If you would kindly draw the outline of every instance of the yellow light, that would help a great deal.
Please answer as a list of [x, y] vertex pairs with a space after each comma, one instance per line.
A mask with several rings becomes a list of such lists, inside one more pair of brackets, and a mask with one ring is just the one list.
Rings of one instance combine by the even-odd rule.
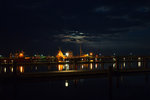
[[65, 87], [68, 87], [69, 85], [68, 81], [65, 81]]
[[90, 68], [92, 71], [93, 67], [93, 64], [91, 62], [90, 64]]
[[5, 66], [4, 68], [4, 72], [8, 71], [7, 70]]
[[24, 72], [24, 68], [25, 67], [21, 66], [20, 65], [19, 70], [22, 74]]
[[11, 67], [11, 72], [13, 72], [13, 67]]
[[126, 64], [125, 61], [123, 64], [123, 65], [125, 69]]
[[138, 67], [141, 67], [141, 62], [138, 62]]
[[93, 62], [93, 60], [90, 60], [90, 62]]
[[61, 71], [63, 70], [63, 65], [58, 64], [60, 65], [58, 65], [58, 70]]
[[93, 54], [94, 53], [90, 52], [90, 56], [93, 56]]
[[84, 54], [83, 57], [88, 57], [89, 55], [88, 54]]
[[24, 55], [25, 54], [21, 53], [19, 55], [20, 58], [24, 57]]

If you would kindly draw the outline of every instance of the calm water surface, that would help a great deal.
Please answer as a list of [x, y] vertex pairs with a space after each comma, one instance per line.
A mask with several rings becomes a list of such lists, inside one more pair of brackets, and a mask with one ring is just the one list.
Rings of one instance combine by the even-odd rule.
[[[6, 80], [0, 79], [0, 98], [3, 100], [125, 100], [129, 99], [136, 100], [149, 100], [150, 98], [149, 96], [150, 92], [150, 74], [148, 73], [140, 73], [142, 74], [131, 75], [127, 75], [113, 76], [112, 78], [104, 77], [100, 77], [90, 78], [88, 77], [84, 79], [76, 78], [72, 79], [58, 80], [47, 79], [25, 80], [13, 79], [15, 80]], [[94, 64], [90, 63], [92, 64], [71, 65], [66, 64], [64, 65], [55, 65], [43, 66], [45, 65], [37, 66], [18, 66], [17, 69], [18, 73], [39, 72], [53, 71], [66, 70], [98, 70], [107, 69], [107, 67], [111, 65], [115, 67], [115, 64], [110, 63], [106, 64]], [[127, 68], [144, 67], [146, 66], [142, 63], [136, 62], [132, 63], [121, 63], [119, 64], [120, 68]], [[3, 74], [8, 74], [13, 73], [14, 70], [12, 66], [6, 67], [1, 65], [0, 69], [0, 73]], [[149, 65], [148, 63], [147, 66]]]

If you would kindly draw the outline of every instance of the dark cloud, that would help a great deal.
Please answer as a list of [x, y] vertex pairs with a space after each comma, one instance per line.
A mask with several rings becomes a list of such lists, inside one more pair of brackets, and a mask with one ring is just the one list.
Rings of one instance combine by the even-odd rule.
[[94, 8], [94, 12], [99, 13], [105, 13], [111, 11], [111, 8], [109, 7], [108, 7], [103, 6], [99, 7], [95, 9]]
[[[31, 47], [47, 49], [47, 46], [55, 48], [60, 46], [62, 44], [69, 46], [73, 44], [81, 44], [94, 47], [92, 48], [99, 48], [100, 46], [104, 48], [108, 46], [109, 47], [115, 46], [118, 48], [123, 45], [127, 48], [131, 48], [131, 44], [138, 48], [144, 48], [143, 46], [139, 46], [138, 43], [140, 44], [149, 42], [147, 38], [145, 41], [140, 35], [139, 38], [134, 38], [138, 32], [144, 33], [143, 37], [150, 36], [146, 34], [149, 30], [150, 21], [149, 16], [150, 18], [150, 1], [146, 0], [134, 1], [136, 0], [123, 0], [119, 1], [109, 0], [108, 1], [104, 0], [82, 0], [78, 1], [72, 0], [29, 0], [17, 1], [7, 0], [2, 2], [3, 11], [1, 11], [1, 24], [0, 31], [2, 39], [0, 41], [3, 48], [31, 48]], [[7, 43], [3, 44], [2, 42], [7, 40]], [[140, 38], [141, 43], [137, 42]], [[130, 41], [126, 40], [130, 37]], [[120, 45], [116, 44], [120, 41]], [[20, 44], [24, 44], [24, 46], [20, 46]], [[135, 35], [129, 35], [133, 33]], [[127, 38], [121, 38], [125, 36]]]

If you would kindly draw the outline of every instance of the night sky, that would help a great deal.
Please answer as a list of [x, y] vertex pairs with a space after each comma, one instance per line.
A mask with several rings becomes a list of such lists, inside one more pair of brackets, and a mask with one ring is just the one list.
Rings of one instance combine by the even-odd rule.
[[136, 55], [150, 55], [150, 47], [149, 45], [150, 41], [149, 37], [150, 37], [150, 0], [3, 0], [1, 1], [0, 20], [0, 54], [5, 55], [9, 54], [11, 52], [15, 52], [18, 50], [24, 50], [26, 54], [32, 55], [36, 53], [47, 55], [55, 55], [60, 47], [64, 52], [69, 50], [74, 52], [74, 54], [79, 54], [79, 46], [82, 45], [82, 49], [84, 53], [92, 51], [97, 53], [101, 53], [105, 55], [112, 55], [114, 51], [117, 55], [127, 55], [131, 52]]

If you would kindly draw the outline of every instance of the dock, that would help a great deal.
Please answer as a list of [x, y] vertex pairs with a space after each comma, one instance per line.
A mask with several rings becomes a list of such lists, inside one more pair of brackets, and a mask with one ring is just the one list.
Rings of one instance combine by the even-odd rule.
[[150, 72], [150, 68], [131, 68], [122, 70], [112, 69], [110, 66], [109, 69], [105, 70], [75, 70], [61, 71], [57, 71], [41, 72], [26, 73], [6, 74], [0, 74], [0, 79], [7, 79], [16, 78], [20, 80], [25, 79], [57, 79], [72, 78], [79, 78], [94, 77], [106, 77], [111, 75], [111, 77], [114, 76], [118, 75], [133, 74], [145, 73], [149, 73]]

